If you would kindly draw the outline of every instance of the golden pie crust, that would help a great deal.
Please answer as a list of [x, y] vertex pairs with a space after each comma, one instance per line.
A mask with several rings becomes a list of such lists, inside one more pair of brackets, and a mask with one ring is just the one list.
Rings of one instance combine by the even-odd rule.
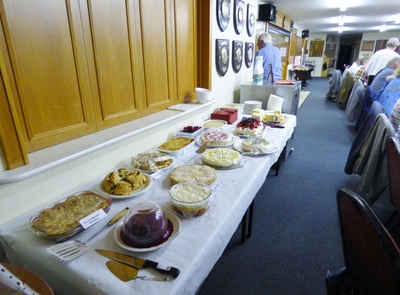
[[143, 173], [138, 170], [130, 170], [123, 168], [121, 168], [116, 171], [113, 171], [108, 174], [102, 182], [102, 189], [107, 193], [114, 195], [129, 195], [134, 191], [138, 189], [147, 182], [147, 178]]
[[177, 167], [173, 169], [169, 176], [173, 183], [188, 182], [196, 181], [205, 183], [206, 184], [210, 184], [216, 180], [217, 176], [216, 171], [214, 168], [204, 165], [192, 164], [187, 164], [189, 165], [184, 165]]
[[79, 221], [85, 217], [100, 209], [107, 210], [112, 202], [90, 191], [85, 191], [78, 194], [72, 195], [68, 197], [63, 201], [57, 203], [52, 206], [41, 211], [32, 218], [30, 222], [31, 228], [37, 233], [51, 239], [58, 240], [62, 240], [70, 237], [78, 233], [77, 229], [83, 229], [80, 224]]
[[184, 147], [188, 145], [195, 140], [193, 139], [195, 138], [185, 137], [175, 137], [168, 140], [157, 148], [160, 148], [158, 149], [170, 151], [175, 151], [179, 150]]

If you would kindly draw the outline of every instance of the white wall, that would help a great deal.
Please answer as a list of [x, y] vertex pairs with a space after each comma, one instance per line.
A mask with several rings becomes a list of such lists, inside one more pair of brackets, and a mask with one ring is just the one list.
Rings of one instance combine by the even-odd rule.
[[[400, 39], [400, 31], [386, 31], [384, 32], [368, 33], [364, 33], [362, 39], [362, 41], [374, 41], [374, 42], [378, 40], [387, 40], [393, 37], [396, 37]], [[360, 53], [359, 56], [363, 56], [371, 58], [375, 50], [375, 48], [374, 47], [373, 51], [361, 51], [360, 49]]]
[[[245, 28], [239, 37], [235, 34], [232, 17], [228, 28], [225, 33], [220, 32], [216, 22], [216, 0], [213, 0], [210, 14], [212, 18], [212, 55], [212, 89], [214, 98], [220, 100], [216, 105], [186, 116], [177, 120], [173, 120], [161, 128], [155, 128], [88, 155], [62, 165], [58, 167], [21, 181], [0, 186], [0, 225], [8, 222], [15, 218], [53, 202], [61, 196], [69, 192], [91, 180], [100, 176], [117, 167], [118, 163], [125, 162], [138, 153], [154, 148], [165, 140], [171, 132], [185, 125], [191, 125], [202, 122], [205, 116], [208, 116], [219, 103], [232, 102], [235, 94], [240, 88], [240, 84], [251, 81], [252, 75], [252, 68], [248, 69], [243, 65], [241, 70], [237, 75], [233, 72], [231, 62], [227, 73], [223, 78], [217, 73], [215, 65], [215, 38], [222, 38], [232, 40], [255, 41], [254, 37], [247, 36], [247, 32]], [[257, 8], [257, 0], [246, 1]], [[233, 3], [232, 1], [231, 16], [233, 12]], [[4, 162], [3, 155], [0, 162]]]
[[[253, 65], [248, 69], [245, 65], [244, 60], [240, 71], [236, 74], [233, 70], [232, 61], [233, 52], [232, 43], [233, 40], [237, 40], [245, 42], [252, 42], [256, 46], [256, 32], [251, 36], [248, 35], [246, 25], [240, 35], [237, 35], [234, 28], [233, 13], [234, 1], [231, 1], [231, 16], [229, 24], [226, 30], [223, 33], [219, 28], [216, 19], [216, 7], [217, 3], [216, 0], [212, 0], [211, 10], [212, 22], [212, 52], [211, 56], [212, 70], [212, 90], [215, 98], [223, 102], [239, 101], [240, 89], [240, 85], [244, 83], [252, 81]], [[216, 63], [216, 39], [229, 39], [230, 43], [230, 58], [229, 67], [227, 72], [224, 77], [218, 73], [215, 65]], [[257, 0], [252, 0], [250, 1], [246, 1], [246, 16], [247, 14], [247, 4], [253, 5], [258, 12]]]
[[[305, 60], [311, 60], [315, 61], [315, 67], [313, 73], [312, 71], [312, 76], [321, 77], [322, 71], [323, 59], [324, 53], [322, 57], [309, 57], [308, 53], [305, 58]], [[327, 37], [327, 34], [311, 34], [310, 32], [308, 39], [307, 47], [308, 51], [309, 54], [310, 50], [310, 45], [311, 41], [317, 40], [321, 40], [325, 41], [324, 44], [324, 48], [323, 52], [325, 52], [327, 43], [326, 41]]]

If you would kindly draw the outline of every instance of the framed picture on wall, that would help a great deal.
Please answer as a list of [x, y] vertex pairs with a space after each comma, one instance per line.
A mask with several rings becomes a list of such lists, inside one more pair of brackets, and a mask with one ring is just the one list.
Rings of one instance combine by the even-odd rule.
[[373, 41], [362, 41], [361, 50], [362, 51], [373, 51], [375, 43], [375, 41], [371, 40]]
[[314, 40], [310, 42], [310, 49], [309, 56], [312, 57], [322, 57], [323, 55], [324, 46], [325, 42], [324, 40]]

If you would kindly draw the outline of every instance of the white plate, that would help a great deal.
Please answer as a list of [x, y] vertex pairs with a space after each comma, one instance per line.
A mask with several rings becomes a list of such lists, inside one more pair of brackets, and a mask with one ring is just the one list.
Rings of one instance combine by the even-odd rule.
[[209, 164], [202, 161], [202, 154], [198, 155], [197, 155], [194, 160], [194, 163], [200, 165], [206, 165], [211, 167], [217, 170], [227, 170], [239, 168], [243, 166], [245, 162], [245, 160], [241, 155], [241, 160], [239, 164], [229, 167], [221, 167], [209, 165]]
[[[145, 173], [151, 174], [158, 171], [162, 171], [167, 170], [173, 167], [174, 163], [175, 163], [175, 159], [171, 156], [171, 164], [169, 166], [155, 170], [146, 170], [138, 168], [137, 168], [132, 165], [133, 169], [135, 169]], [[130, 167], [129, 169], [131, 169]]]
[[118, 245], [123, 248], [130, 251], [139, 252], [147, 252], [156, 250], [161, 247], [163, 247], [167, 245], [178, 235], [180, 231], [181, 225], [179, 218], [173, 213], [168, 211], [164, 211], [168, 220], [172, 223], [173, 227], [173, 231], [169, 238], [164, 242], [156, 246], [151, 247], [147, 248], [137, 248], [130, 246], [123, 242], [120, 236], [120, 233], [122, 226], [123, 221], [119, 222], [116, 226], [114, 230], [114, 238]]
[[178, 130], [175, 134], [175, 136], [186, 136], [195, 137], [202, 133], [204, 130], [204, 128], [201, 128], [196, 131], [192, 133], [185, 132], [179, 131]]
[[153, 183], [153, 179], [148, 174], [144, 173], [143, 173], [147, 180], [146, 184], [142, 185], [140, 188], [132, 192], [131, 194], [127, 195], [115, 195], [107, 193], [101, 188], [101, 182], [99, 183], [98, 188], [100, 192], [114, 199], [123, 199], [135, 197], [140, 195], [144, 193], [152, 187]]
[[260, 153], [244, 152], [242, 148], [241, 141], [236, 141], [234, 145], [234, 148], [239, 152], [248, 155], [259, 156], [271, 154], [276, 152], [279, 150], [279, 146], [275, 143], [271, 143], [265, 148], [268, 149], [264, 152]]

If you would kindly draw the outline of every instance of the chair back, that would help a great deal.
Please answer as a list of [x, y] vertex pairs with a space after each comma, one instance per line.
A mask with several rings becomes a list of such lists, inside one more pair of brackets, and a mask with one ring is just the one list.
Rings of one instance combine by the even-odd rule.
[[389, 180], [390, 197], [393, 204], [398, 212], [400, 213], [400, 142], [394, 137], [389, 137], [387, 141], [387, 158], [388, 162]]
[[361, 197], [347, 189], [340, 189], [337, 194], [337, 201], [345, 265], [348, 270], [363, 294], [367, 295], [386, 294], [384, 295], [400, 294], [400, 253], [396, 244], [389, 233], [377, 218], [367, 203]]

